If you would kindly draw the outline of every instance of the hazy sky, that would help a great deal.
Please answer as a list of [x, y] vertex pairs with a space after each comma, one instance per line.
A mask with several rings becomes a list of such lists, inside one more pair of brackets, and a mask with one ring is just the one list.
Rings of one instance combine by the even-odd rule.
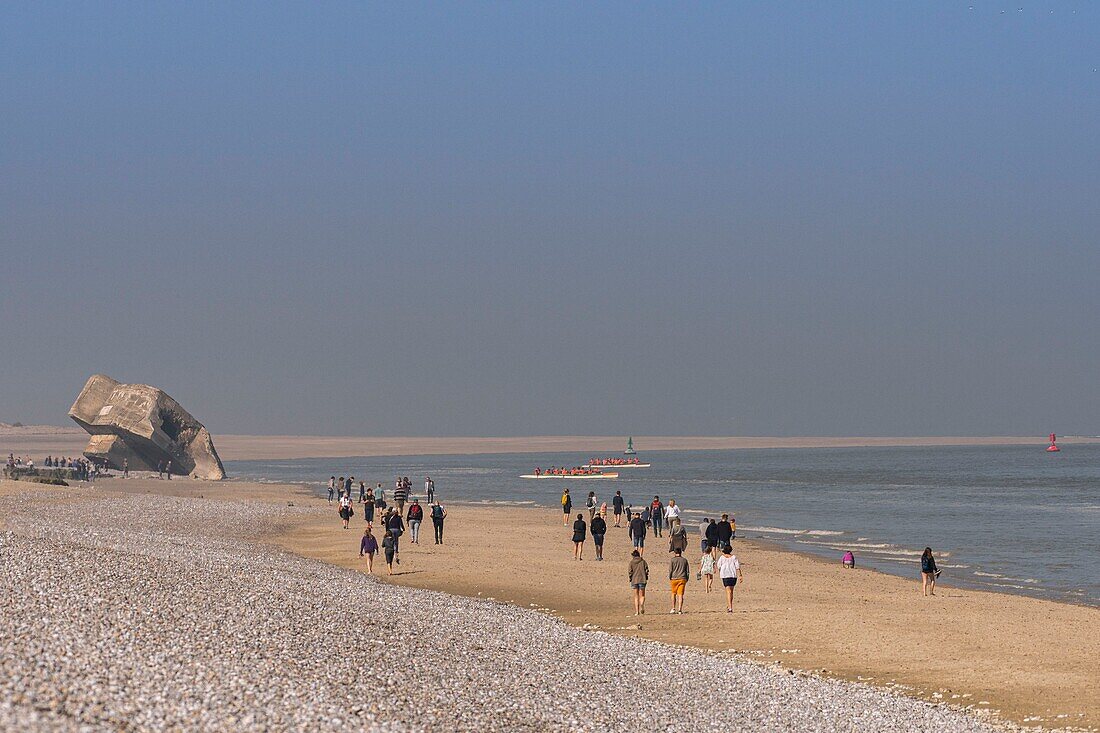
[[1100, 433], [1100, 6], [1094, 3], [506, 3], [5, 3], [0, 11], [0, 420], [59, 424], [86, 377], [95, 372], [163, 387], [217, 432], [351, 434], [718, 434], [722, 435]]

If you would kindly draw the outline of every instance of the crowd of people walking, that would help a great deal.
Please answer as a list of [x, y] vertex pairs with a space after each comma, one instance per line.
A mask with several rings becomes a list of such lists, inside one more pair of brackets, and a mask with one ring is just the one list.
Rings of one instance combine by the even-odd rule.
[[[419, 498], [411, 495], [412, 483], [408, 477], [397, 477], [389, 502], [381, 483], [368, 488], [365, 481], [358, 481], [352, 476], [338, 478], [334, 475], [330, 477], [327, 490], [329, 503], [336, 503], [343, 529], [349, 529], [358, 506], [363, 515], [365, 526], [358, 554], [365, 559], [368, 572], [373, 572], [375, 554], [381, 552], [385, 560], [388, 574], [393, 574], [394, 565], [400, 565], [401, 538], [408, 534], [408, 544], [419, 545], [421, 524], [428, 518], [432, 521], [435, 545], [444, 544], [444, 531], [447, 509], [437, 498], [434, 481], [428, 476], [424, 484], [427, 497], [427, 509], [420, 503]], [[375, 532], [381, 532], [381, 539]]]

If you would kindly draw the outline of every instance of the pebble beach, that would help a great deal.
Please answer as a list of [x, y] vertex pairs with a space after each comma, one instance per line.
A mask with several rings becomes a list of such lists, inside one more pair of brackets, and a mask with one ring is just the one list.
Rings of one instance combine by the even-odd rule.
[[111, 496], [64, 502], [10, 492], [0, 502], [6, 525], [0, 546], [0, 585], [4, 590], [0, 629], [0, 729], [40, 731], [111, 730], [615, 730], [986, 731], [1004, 729], [969, 713], [860, 684], [817, 678], [710, 652], [574, 628], [553, 617], [508, 604], [386, 584], [360, 572], [293, 555], [256, 539], [264, 530], [299, 513], [321, 510], [276, 504], [148, 495]]

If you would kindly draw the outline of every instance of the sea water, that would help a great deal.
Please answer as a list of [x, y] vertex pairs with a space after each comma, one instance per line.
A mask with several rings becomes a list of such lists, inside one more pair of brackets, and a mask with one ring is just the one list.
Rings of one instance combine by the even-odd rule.
[[639, 451], [638, 457], [652, 468], [620, 469], [618, 480], [520, 479], [537, 468], [585, 464], [591, 455], [572, 453], [451, 455], [308, 459], [226, 462], [233, 478], [307, 484], [323, 491], [330, 476], [354, 476], [372, 486], [381, 482], [389, 497], [396, 476], [409, 476], [415, 496], [423, 497], [424, 477], [432, 476], [442, 502], [557, 507], [563, 487], [568, 487], [578, 508], [591, 490], [607, 504], [618, 489], [628, 504], [639, 508], [659, 494], [663, 503], [675, 498], [691, 531], [701, 519], [727, 512], [736, 517], [739, 537], [764, 539], [839, 562], [844, 550], [854, 551], [858, 565], [917, 579], [922, 548], [932, 546], [946, 583], [1100, 606], [1100, 445], [1065, 445], [1060, 453], [1047, 454], [1042, 446], [906, 447], [676, 451]]

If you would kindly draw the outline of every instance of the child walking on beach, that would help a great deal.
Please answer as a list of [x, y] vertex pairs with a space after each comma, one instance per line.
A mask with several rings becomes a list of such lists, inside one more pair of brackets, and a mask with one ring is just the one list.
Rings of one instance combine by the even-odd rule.
[[710, 593], [712, 589], [713, 576], [715, 568], [715, 561], [712, 552], [707, 552], [701, 555], [700, 563], [699, 576], [703, 579], [705, 592]]

